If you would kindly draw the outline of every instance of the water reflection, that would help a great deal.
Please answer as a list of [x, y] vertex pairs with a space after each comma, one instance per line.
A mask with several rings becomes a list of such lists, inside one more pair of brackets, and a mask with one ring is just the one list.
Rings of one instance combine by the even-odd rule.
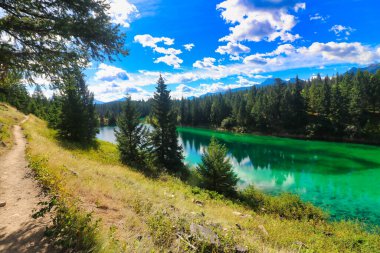
[[[235, 171], [240, 178], [239, 187], [244, 187], [252, 185], [266, 192], [273, 194], [288, 192], [299, 194], [303, 200], [308, 201], [329, 211], [333, 218], [355, 218], [380, 225], [380, 197], [378, 184], [376, 179], [380, 179], [380, 149], [375, 147], [344, 144], [339, 144], [288, 140], [277, 138], [270, 139], [264, 137], [236, 136], [221, 134], [216, 134], [217, 139], [226, 145], [229, 151], [228, 155]], [[179, 143], [183, 146], [186, 165], [193, 167], [201, 161], [201, 157], [215, 132], [200, 133], [192, 131], [179, 130]], [[97, 138], [115, 143], [114, 128], [102, 128]]]
[[[356, 218], [373, 223], [380, 224], [380, 199], [379, 190], [373, 179], [374, 175], [380, 176], [379, 170], [369, 170], [367, 166], [379, 166], [369, 161], [362, 163], [360, 159], [354, 159], [338, 153], [333, 154], [331, 150], [313, 147], [306, 143], [302, 148], [283, 145], [277, 145], [258, 143], [244, 143], [244, 136], [242, 142], [232, 141], [227, 138], [219, 138], [219, 141], [225, 144], [229, 151], [228, 155], [235, 170], [240, 179], [239, 186], [244, 187], [252, 185], [268, 193], [275, 194], [283, 192], [292, 192], [300, 195], [303, 200], [309, 201], [329, 211], [333, 218]], [[205, 148], [209, 145], [211, 136], [199, 135], [180, 130], [179, 140], [184, 149], [186, 162], [191, 168], [201, 161], [201, 156], [204, 152]]]

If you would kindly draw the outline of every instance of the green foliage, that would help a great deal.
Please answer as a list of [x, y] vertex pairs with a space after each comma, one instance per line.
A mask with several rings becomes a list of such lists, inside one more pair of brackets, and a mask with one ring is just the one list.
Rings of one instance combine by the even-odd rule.
[[19, 110], [24, 113], [29, 113], [29, 109], [31, 101], [31, 99], [25, 86], [21, 81], [22, 77], [19, 72], [12, 71], [3, 75], [3, 79], [0, 79], [0, 101], [6, 102], [15, 107]]
[[[60, 86], [60, 78], [64, 76], [64, 72], [74, 70], [79, 66], [84, 67], [90, 59], [102, 61], [106, 59], [112, 59], [109, 55], [122, 53], [127, 55], [127, 51], [123, 49], [124, 45], [124, 37], [118, 26], [113, 25], [108, 14], [109, 6], [106, 1], [89, 0], [67, 1], [48, 1], [19, 0], [15, 1], [1, 1], [0, 7], [4, 14], [0, 19], [0, 30], [9, 36], [9, 40], [1, 42], [0, 53], [0, 73], [6, 73], [10, 70], [17, 70], [23, 72], [27, 78], [31, 79], [43, 75], [49, 78]], [[17, 38], [18, 43], [13, 43], [13, 38]], [[0, 82], [4, 77], [0, 74]]]
[[72, 75], [66, 76], [64, 89], [61, 93], [62, 97], [61, 96], [62, 105], [60, 118], [57, 126], [60, 136], [67, 140], [84, 143], [91, 143], [94, 139], [98, 130], [98, 123], [95, 111], [93, 94], [89, 92], [84, 80], [83, 76], [79, 71]]
[[115, 132], [121, 159], [122, 163], [133, 166], [141, 167], [144, 166], [144, 156], [148, 156], [147, 149], [148, 141], [147, 134], [147, 130], [145, 126], [140, 123], [140, 115], [137, 111], [136, 107], [132, 102], [130, 96], [127, 96], [123, 111], [117, 122], [118, 129]]
[[201, 181], [201, 186], [209, 190], [215, 191], [227, 195], [231, 195], [235, 193], [235, 187], [238, 181], [238, 177], [236, 175], [233, 171], [230, 161], [226, 158], [227, 154], [227, 148], [223, 145], [219, 144], [215, 138], [212, 138], [210, 144], [207, 149], [206, 153], [202, 157], [202, 163], [198, 165], [197, 170], [200, 175]]
[[183, 161], [182, 148], [178, 143], [178, 138], [176, 130], [176, 115], [172, 108], [172, 105], [170, 97], [170, 91], [168, 91], [164, 79], [160, 75], [157, 85], [153, 100], [151, 122], [154, 129], [151, 135], [152, 143], [154, 149], [155, 161], [157, 167], [172, 173], [182, 176], [184, 171], [185, 171]]
[[153, 239], [153, 242], [158, 246], [166, 248], [171, 246], [172, 242], [175, 238], [174, 227], [172, 222], [168, 216], [162, 213], [157, 213], [152, 216], [151, 216], [147, 222], [148, 225]]
[[278, 196], [273, 196], [267, 195], [257, 190], [251, 186], [240, 192], [239, 191], [239, 196], [242, 201], [247, 204], [256, 211], [259, 212], [274, 214], [280, 217], [293, 220], [304, 220], [325, 221], [328, 217], [322, 210], [314, 206], [310, 203], [302, 201], [299, 196], [288, 193], [284, 193]]

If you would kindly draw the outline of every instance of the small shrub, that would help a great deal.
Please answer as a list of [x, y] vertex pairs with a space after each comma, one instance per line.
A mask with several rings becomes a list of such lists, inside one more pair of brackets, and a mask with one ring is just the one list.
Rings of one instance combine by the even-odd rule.
[[161, 247], [163, 248], [167, 248], [171, 246], [172, 242], [175, 238], [174, 227], [172, 222], [167, 216], [162, 213], [157, 213], [148, 219], [147, 223], [149, 227], [151, 235], [152, 235], [153, 241], [156, 245]]
[[320, 209], [314, 206], [310, 203], [302, 201], [299, 196], [292, 194], [288, 193], [284, 193], [278, 196], [270, 196], [265, 194], [258, 191], [253, 187], [249, 187], [240, 193], [240, 199], [256, 211], [261, 212], [276, 214], [283, 218], [295, 220], [308, 220], [323, 221], [327, 219], [328, 215], [326, 214]]

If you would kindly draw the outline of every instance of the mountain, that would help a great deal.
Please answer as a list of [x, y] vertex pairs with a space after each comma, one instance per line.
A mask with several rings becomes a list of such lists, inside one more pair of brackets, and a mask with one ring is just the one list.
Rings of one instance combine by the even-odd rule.
[[351, 73], [355, 74], [359, 71], [364, 72], [366, 71], [372, 74], [376, 74], [377, 71], [380, 70], [380, 63], [376, 63], [378, 64], [372, 64], [366, 67], [360, 68], [358, 68], [354, 67], [350, 69], [347, 73]]
[[94, 99], [94, 104], [96, 105], [105, 104], [105, 102], [98, 100]]

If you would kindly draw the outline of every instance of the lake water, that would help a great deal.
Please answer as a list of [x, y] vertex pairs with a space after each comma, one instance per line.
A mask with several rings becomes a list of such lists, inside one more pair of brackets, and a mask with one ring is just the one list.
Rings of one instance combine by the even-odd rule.
[[[283, 192], [289, 192], [297, 194], [305, 201], [309, 201], [329, 212], [332, 218], [341, 219], [358, 219], [370, 223], [380, 225], [380, 147], [352, 144], [296, 140], [283, 138], [226, 133], [209, 130], [182, 127], [178, 128], [179, 136], [179, 143], [184, 147], [185, 163], [192, 167], [201, 161], [201, 156], [210, 142], [210, 138], [214, 136], [227, 146], [231, 163], [240, 179], [239, 186], [244, 187], [251, 184], [265, 192], [272, 194], [277, 194]], [[115, 143], [114, 128], [106, 127], [101, 129], [98, 138], [107, 141]]]

